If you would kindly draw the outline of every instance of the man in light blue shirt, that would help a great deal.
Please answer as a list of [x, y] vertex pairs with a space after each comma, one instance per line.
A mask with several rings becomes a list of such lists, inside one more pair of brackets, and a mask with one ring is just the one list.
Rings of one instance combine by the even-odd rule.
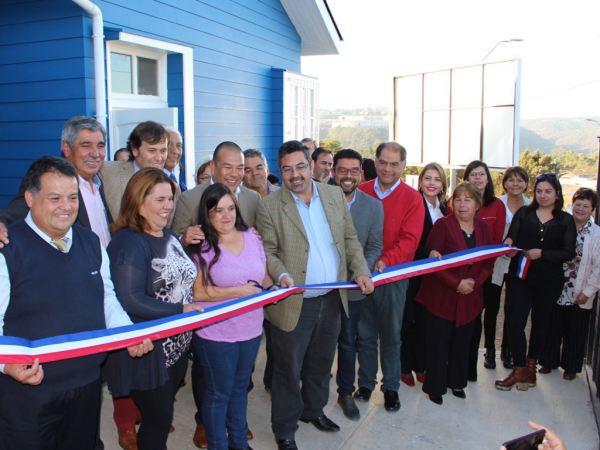
[[[308, 149], [298, 141], [290, 141], [280, 146], [278, 160], [284, 186], [259, 202], [257, 213], [257, 227], [263, 239], [270, 276], [280, 282], [282, 288], [300, 285], [333, 283], [348, 280], [348, 273], [365, 295], [374, 290], [369, 270], [354, 228], [345, 197], [340, 188], [313, 181]], [[307, 289], [265, 309], [265, 317], [271, 324], [274, 370], [272, 384], [272, 427], [279, 450], [296, 450], [295, 433], [298, 428], [298, 420], [312, 424], [319, 430], [329, 432], [339, 431], [339, 427], [322, 412], [329, 398], [329, 380], [341, 323], [340, 301], [344, 314], [348, 314], [347, 291], [325, 287], [321, 289]]]

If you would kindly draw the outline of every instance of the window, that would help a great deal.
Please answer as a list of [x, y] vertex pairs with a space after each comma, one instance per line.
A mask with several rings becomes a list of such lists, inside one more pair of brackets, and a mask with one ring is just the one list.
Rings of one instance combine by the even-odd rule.
[[151, 49], [119, 42], [111, 42], [107, 47], [109, 56], [107, 65], [110, 91], [113, 108], [123, 109], [138, 108], [159, 108], [167, 106], [167, 71], [166, 52], [159, 49]]
[[304, 138], [311, 138], [318, 142], [319, 138], [318, 131], [319, 127], [318, 112], [319, 85], [317, 80], [311, 77], [301, 75], [288, 72], [284, 72], [284, 140], [301, 140]]

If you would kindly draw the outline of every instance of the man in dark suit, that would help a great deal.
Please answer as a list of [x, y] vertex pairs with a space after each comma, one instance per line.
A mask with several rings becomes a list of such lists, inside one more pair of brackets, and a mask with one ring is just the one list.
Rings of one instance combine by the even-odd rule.
[[[356, 234], [343, 192], [337, 187], [313, 182], [308, 148], [298, 141], [288, 141], [279, 148], [278, 161], [284, 187], [259, 201], [257, 216], [257, 227], [263, 239], [269, 274], [284, 287], [306, 284], [318, 284], [345, 281], [350, 277], [356, 281], [364, 295], [374, 290], [369, 270]], [[265, 307], [265, 317], [270, 322], [274, 360], [272, 399], [272, 427], [279, 450], [296, 450], [295, 433], [298, 428], [298, 420], [313, 424], [318, 430], [330, 432], [339, 431], [339, 427], [324, 414], [323, 409], [327, 403], [329, 394], [329, 378], [340, 328], [340, 301], [346, 316], [348, 312], [347, 291], [327, 288], [296, 293], [276, 304]]]
[[[62, 130], [61, 145], [63, 155], [76, 168], [79, 184], [78, 194], [79, 198], [79, 209], [75, 223], [93, 231], [98, 235], [104, 247], [108, 245], [110, 238], [109, 227], [113, 220], [106, 203], [103, 186], [97, 174], [104, 162], [106, 143], [106, 130], [95, 118], [83, 116], [78, 116], [70, 119], [66, 122]], [[0, 222], [7, 226], [24, 217], [30, 212], [24, 197], [25, 190], [22, 182], [18, 195], [4, 208], [0, 210]], [[0, 227], [0, 237], [2, 234], [2, 227]]]
[[[345, 149], [336, 153], [333, 159], [333, 179], [336, 185], [341, 187], [346, 197], [347, 204], [370, 271], [373, 272], [377, 259], [381, 256], [383, 249], [383, 229], [384, 215], [382, 203], [357, 189], [362, 179], [362, 156], [356, 151], [349, 149]], [[343, 312], [342, 304], [341, 329], [338, 341], [338, 365], [336, 379], [338, 387], [338, 402], [346, 417], [352, 420], [360, 420], [360, 413], [352, 396], [355, 390], [357, 343], [356, 345], [358, 323], [360, 319], [362, 303], [370, 301], [359, 290], [348, 290], [348, 317]]]

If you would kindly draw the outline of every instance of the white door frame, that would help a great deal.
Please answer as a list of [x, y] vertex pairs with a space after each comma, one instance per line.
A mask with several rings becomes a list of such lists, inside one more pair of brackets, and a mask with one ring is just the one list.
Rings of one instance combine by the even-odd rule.
[[[149, 49], [157, 49], [165, 51], [168, 53], [177, 53], [182, 54], [183, 70], [183, 104], [184, 140], [184, 159], [186, 167], [186, 177], [185, 181], [188, 186], [194, 186], [195, 158], [194, 107], [193, 54], [193, 48], [168, 42], [140, 36], [124, 32], [119, 32], [119, 39], [114, 43], [128, 43], [132, 45], [142, 46]], [[111, 41], [106, 41], [106, 50], [107, 60], [110, 56], [110, 45]], [[108, 110], [112, 112], [111, 103], [111, 95], [109, 87], [108, 92]], [[116, 149], [109, 149], [111, 156]]]

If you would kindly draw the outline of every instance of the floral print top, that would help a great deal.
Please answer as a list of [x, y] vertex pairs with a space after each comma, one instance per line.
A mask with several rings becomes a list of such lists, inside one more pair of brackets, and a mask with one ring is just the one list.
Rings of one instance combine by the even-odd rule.
[[576, 245], [576, 256], [570, 261], [563, 263], [564, 277], [564, 285], [563, 290], [559, 298], [557, 304], [565, 306], [570, 306], [575, 305], [575, 289], [576, 281], [583, 252], [584, 244], [586, 238], [590, 233], [590, 231], [593, 223], [590, 217], [590, 219], [584, 226], [578, 230]]

